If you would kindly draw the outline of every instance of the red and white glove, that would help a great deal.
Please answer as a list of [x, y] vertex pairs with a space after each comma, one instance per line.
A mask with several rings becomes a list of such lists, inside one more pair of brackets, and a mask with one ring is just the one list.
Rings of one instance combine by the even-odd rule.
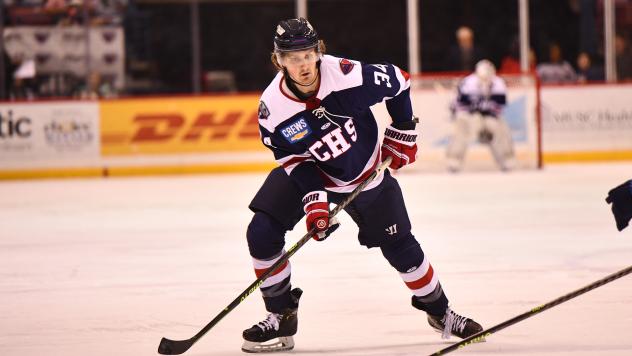
[[313, 227], [317, 233], [313, 235], [313, 239], [320, 241], [324, 240], [328, 236], [327, 231], [329, 227], [329, 204], [327, 198], [327, 193], [324, 191], [312, 191], [304, 196], [302, 200], [304, 207], [304, 211], [306, 215], [306, 220], [307, 230], [310, 231]]
[[416, 140], [418, 135], [415, 129], [415, 121], [410, 121], [403, 124], [394, 124], [399, 126], [397, 129], [394, 125], [390, 125], [385, 132], [381, 150], [383, 160], [389, 156], [393, 158], [389, 166], [392, 169], [398, 169], [408, 164], [415, 162], [417, 151], [417, 147]]

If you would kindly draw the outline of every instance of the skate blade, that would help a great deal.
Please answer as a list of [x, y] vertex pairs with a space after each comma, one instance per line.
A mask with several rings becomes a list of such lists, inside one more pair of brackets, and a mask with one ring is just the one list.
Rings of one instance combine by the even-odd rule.
[[[484, 338], [490, 334], [484, 334], [486, 335], [482, 335], [468, 342], [468, 344], [473, 343], [482, 343], [486, 342], [486, 338]], [[464, 339], [456, 335], [451, 334], [448, 338], [441, 338], [447, 340], [453, 337], [455, 338], [462, 339]], [[443, 331], [433, 328], [434, 331], [439, 334], [443, 334]]]
[[267, 344], [256, 342], [247, 341], [245, 340], [242, 346], [242, 351], [248, 353], [267, 353], [287, 351], [292, 350], [294, 346], [293, 336], [288, 336], [286, 337], [280, 337], [276, 339], [278, 340]]

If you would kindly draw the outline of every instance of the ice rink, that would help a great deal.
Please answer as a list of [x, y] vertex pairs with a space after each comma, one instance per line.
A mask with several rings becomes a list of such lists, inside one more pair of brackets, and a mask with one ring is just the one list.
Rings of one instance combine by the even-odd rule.
[[[156, 355], [160, 338], [185, 339], [195, 334], [255, 279], [244, 235], [251, 215], [246, 206], [263, 180], [265, 174], [245, 174], [22, 181], [0, 181], [0, 356], [133, 356]], [[632, 177], [632, 163], [547, 166], [543, 171], [469, 173], [460, 175], [411, 173], [398, 175], [416, 235], [439, 276], [454, 309], [490, 327], [632, 264], [632, 229], [617, 232], [611, 212], [604, 199], [609, 189]], [[368, 250], [357, 243], [357, 228], [344, 212], [341, 229], [324, 242], [311, 241], [292, 258], [293, 284], [305, 290], [299, 313], [299, 329], [293, 354], [357, 356], [428, 355], [450, 344], [428, 327], [424, 314], [410, 307], [410, 293], [397, 274], [382, 257], [379, 250]], [[452, 354], [489, 355], [632, 355], [632, 274], [492, 335], [486, 343], [469, 346]], [[260, 296], [257, 291], [189, 350], [186, 355], [241, 355], [241, 332], [266, 316]], [[303, 222], [287, 238], [291, 243], [304, 234]]]

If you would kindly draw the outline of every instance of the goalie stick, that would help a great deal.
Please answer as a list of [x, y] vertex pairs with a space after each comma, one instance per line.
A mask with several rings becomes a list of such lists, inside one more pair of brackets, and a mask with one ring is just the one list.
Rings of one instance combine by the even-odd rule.
[[[258, 278], [251, 284], [247, 288], [195, 335], [189, 339], [183, 340], [172, 340], [163, 337], [158, 348], [158, 353], [165, 355], [178, 355], [184, 353], [222, 319], [251, 294], [258, 289], [261, 284], [279, 267], [289, 260], [298, 250], [310, 240], [315, 233], [315, 229], [312, 229], [299, 240], [275, 263], [271, 266]], [[334, 217], [362, 192], [363, 189], [385, 169], [391, 162], [392, 158], [388, 157], [382, 161], [372, 173], [363, 181], [338, 205], [330, 212], [330, 217]]]
[[563, 303], [580, 295], [604, 285], [629, 274], [632, 273], [632, 265], [626, 268], [607, 276], [584, 287], [574, 291], [542, 305], [536, 307], [524, 313], [514, 317], [490, 328], [482, 331], [436, 352], [429, 356], [434, 356], [443, 355], [448, 353], [465, 347], [471, 344], [482, 341], [489, 336], [494, 333], [553, 307]]

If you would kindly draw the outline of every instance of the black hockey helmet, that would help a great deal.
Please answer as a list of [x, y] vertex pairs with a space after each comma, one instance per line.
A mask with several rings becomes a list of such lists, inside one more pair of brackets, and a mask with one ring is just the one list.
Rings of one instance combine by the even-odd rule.
[[319, 47], [318, 46], [319, 41], [317, 33], [311, 25], [306, 19], [301, 17], [297, 19], [291, 19], [280, 21], [276, 29], [274, 39], [274, 46], [275, 52], [285, 52], [302, 50]]

